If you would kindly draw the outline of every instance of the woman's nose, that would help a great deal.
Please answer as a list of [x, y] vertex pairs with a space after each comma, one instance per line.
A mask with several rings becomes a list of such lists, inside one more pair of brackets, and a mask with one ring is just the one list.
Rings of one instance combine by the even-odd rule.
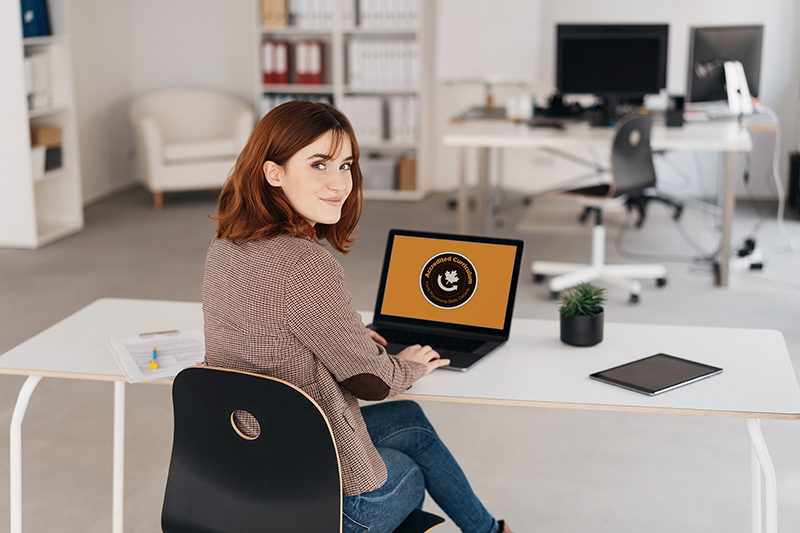
[[347, 186], [351, 179], [349, 173], [335, 172], [330, 178], [327, 185], [329, 189], [333, 191], [338, 192], [346, 190]]

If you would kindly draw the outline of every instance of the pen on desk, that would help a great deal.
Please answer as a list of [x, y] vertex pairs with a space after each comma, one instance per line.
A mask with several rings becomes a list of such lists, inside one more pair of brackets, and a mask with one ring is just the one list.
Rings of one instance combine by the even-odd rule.
[[154, 347], [152, 351], [152, 358], [149, 364], [150, 368], [154, 370], [158, 369], [157, 354], [157, 349]]
[[163, 331], [159, 331], [140, 333], [140, 338], [146, 338], [158, 336], [171, 335], [176, 335], [181, 332], [178, 330], [167, 330]]

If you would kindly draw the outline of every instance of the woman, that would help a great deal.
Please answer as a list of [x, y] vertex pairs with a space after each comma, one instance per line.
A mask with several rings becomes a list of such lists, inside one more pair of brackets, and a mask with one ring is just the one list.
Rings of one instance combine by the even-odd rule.
[[[384, 339], [366, 328], [353, 308], [340, 264], [315, 241], [324, 239], [335, 249], [346, 254], [362, 209], [362, 176], [358, 164], [359, 152], [352, 126], [341, 112], [330, 105], [295, 100], [275, 108], [258, 123], [220, 194], [217, 232], [207, 254], [203, 294], [207, 364], [268, 375], [291, 382], [304, 390], [321, 406], [330, 423], [340, 456], [343, 490], [343, 530], [347, 532], [390, 532], [423, 501], [425, 488], [463, 532], [488, 533], [510, 531], [487, 512], [472, 491], [464, 475], [415, 402], [389, 402], [360, 408], [357, 400], [380, 400], [408, 389], [417, 380], [446, 363], [430, 346], [412, 346], [395, 355], [387, 355]], [[243, 431], [247, 431], [249, 415], [245, 413], [236, 419]]]

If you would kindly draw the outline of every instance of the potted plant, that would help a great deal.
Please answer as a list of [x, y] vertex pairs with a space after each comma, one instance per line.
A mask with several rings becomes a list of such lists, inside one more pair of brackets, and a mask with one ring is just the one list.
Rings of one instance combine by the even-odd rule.
[[575, 346], [593, 346], [603, 341], [603, 333], [604, 315], [602, 306], [606, 299], [606, 290], [591, 283], [583, 282], [567, 291], [561, 300], [560, 311], [560, 337], [563, 342]]

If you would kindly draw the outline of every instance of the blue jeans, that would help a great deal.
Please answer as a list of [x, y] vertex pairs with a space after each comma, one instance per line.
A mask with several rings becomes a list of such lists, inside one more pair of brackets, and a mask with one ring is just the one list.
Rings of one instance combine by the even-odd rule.
[[425, 416], [418, 404], [411, 401], [393, 401], [363, 407], [362, 412], [369, 434], [388, 470], [388, 480], [379, 489], [343, 498], [343, 533], [391, 533], [412, 510], [422, 507], [426, 488], [436, 503], [464, 533], [497, 533], [498, 523], [486, 510], [473, 492], [464, 474]]

